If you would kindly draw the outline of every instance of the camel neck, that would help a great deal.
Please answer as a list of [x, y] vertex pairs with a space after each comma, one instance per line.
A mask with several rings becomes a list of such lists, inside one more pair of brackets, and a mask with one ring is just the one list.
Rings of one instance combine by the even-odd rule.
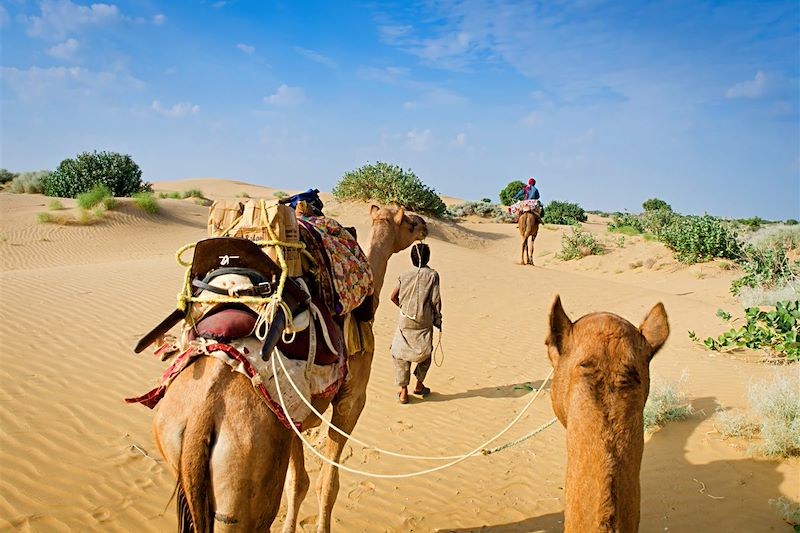
[[639, 475], [643, 446], [643, 434], [641, 418], [637, 428], [623, 427], [587, 427], [581, 424], [573, 424], [567, 431], [568, 448], [565, 501], [565, 531], [595, 531], [613, 533], [632, 533], [638, 531], [640, 491]]
[[388, 262], [391, 256], [394, 252], [392, 248], [392, 242], [388, 233], [382, 226], [375, 224], [370, 230], [368, 246], [365, 252], [372, 271], [375, 299], [379, 297], [385, 278]]

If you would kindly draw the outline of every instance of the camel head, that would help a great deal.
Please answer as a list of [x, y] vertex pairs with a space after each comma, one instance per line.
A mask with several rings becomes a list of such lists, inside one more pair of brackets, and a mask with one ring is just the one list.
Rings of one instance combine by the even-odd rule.
[[554, 368], [551, 399], [555, 414], [567, 430], [567, 465], [565, 485], [564, 533], [591, 531], [622, 533], [636, 533], [640, 518], [640, 483], [639, 476], [644, 444], [643, 411], [649, 391], [649, 363], [669, 336], [669, 325], [663, 305], [659, 303], [652, 308], [639, 328], [619, 316], [609, 313], [593, 313], [571, 322], [561, 304], [560, 297], [556, 296], [550, 310], [550, 332], [546, 342], [549, 356]]
[[372, 205], [370, 209], [370, 214], [372, 221], [372, 232], [391, 243], [392, 253], [396, 253], [405, 249], [418, 240], [424, 239], [428, 233], [427, 224], [423, 218], [414, 214], [407, 214], [403, 208], [391, 208]]
[[619, 316], [609, 313], [592, 313], [572, 322], [563, 309], [560, 298], [557, 294], [550, 309], [550, 331], [546, 342], [549, 358], [554, 368], [551, 397], [555, 413], [565, 427], [573, 413], [580, 414], [592, 406], [601, 411], [605, 420], [609, 420], [622, 413], [629, 414], [637, 413], [640, 420], [649, 391], [649, 363], [665, 342], [669, 334], [669, 325], [664, 307], [660, 302], [652, 308], [639, 328]]

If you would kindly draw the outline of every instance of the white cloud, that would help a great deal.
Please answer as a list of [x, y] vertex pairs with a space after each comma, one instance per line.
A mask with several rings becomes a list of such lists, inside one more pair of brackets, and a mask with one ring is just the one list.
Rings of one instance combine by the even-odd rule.
[[756, 99], [765, 95], [768, 88], [768, 81], [767, 77], [762, 71], [758, 71], [753, 80], [745, 81], [735, 84], [726, 91], [726, 97], [732, 99], [741, 98], [752, 99]]
[[451, 142], [451, 146], [458, 147], [462, 147], [466, 146], [467, 141], [467, 137], [465, 133], [461, 132], [456, 135], [455, 139]]
[[240, 43], [236, 45], [236, 48], [248, 55], [252, 55], [255, 51], [255, 47], [247, 44]]
[[520, 122], [523, 126], [530, 127], [536, 126], [541, 123], [541, 117], [540, 113], [534, 111], [530, 113], [521, 119]]
[[433, 146], [434, 140], [431, 130], [427, 129], [420, 131], [415, 129], [410, 131], [406, 135], [406, 142], [409, 149], [419, 152], [425, 151]]
[[317, 52], [313, 50], [307, 49], [298, 46], [294, 46], [294, 51], [310, 60], [324, 65], [330, 68], [334, 69], [338, 68], [337, 63], [332, 59]]
[[70, 38], [65, 41], [52, 47], [48, 50], [48, 54], [53, 57], [64, 60], [68, 60], [72, 58], [79, 47], [79, 43], [75, 38]]
[[80, 67], [61, 67], [41, 68], [35, 66], [25, 70], [21, 70], [13, 67], [4, 67], [0, 70], [2, 82], [15, 92], [21, 101], [30, 101], [41, 97], [48, 101], [64, 98], [73, 98], [83, 96], [95, 97], [102, 94], [124, 91], [128, 89], [140, 89], [144, 86], [143, 82], [122, 71], [93, 71]]
[[212, 6], [215, 9], [219, 9], [225, 6], [231, 2], [224, 0], [220, 0], [213, 3]]
[[417, 106], [417, 102], [413, 101], [408, 101], [403, 103], [403, 109], [407, 111], [415, 110]]
[[9, 20], [9, 16], [7, 11], [4, 6], [0, 5], [0, 27], [4, 27], [8, 25]]
[[191, 114], [193, 115], [198, 113], [200, 109], [198, 105], [187, 102], [178, 103], [169, 108], [164, 108], [158, 100], [153, 100], [151, 107], [156, 113], [169, 118], [181, 118]]
[[69, 32], [73, 32], [87, 26], [103, 26], [123, 19], [122, 14], [116, 5], [100, 3], [96, 3], [89, 6], [78, 5], [68, 0], [43, 0], [40, 4], [40, 16], [22, 17], [28, 26], [27, 32], [30, 36], [57, 39], [61, 39]]
[[152, 21], [154, 25], [161, 25], [165, 23], [166, 21], [166, 16], [163, 14], [157, 14], [152, 17]]
[[282, 84], [277, 89], [275, 93], [264, 98], [264, 102], [279, 106], [290, 106], [300, 104], [306, 100], [305, 92], [302, 87], [292, 87]]

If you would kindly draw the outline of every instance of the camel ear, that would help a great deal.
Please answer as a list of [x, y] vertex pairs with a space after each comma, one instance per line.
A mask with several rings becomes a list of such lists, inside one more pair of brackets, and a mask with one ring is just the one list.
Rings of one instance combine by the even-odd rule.
[[667, 315], [664, 307], [662, 303], [658, 303], [649, 312], [639, 329], [652, 350], [650, 355], [648, 361], [658, 352], [668, 338], [670, 331]]
[[402, 225], [403, 219], [404, 221], [405, 213], [404, 208], [400, 207], [397, 211], [394, 216], [394, 220], [397, 225], [398, 226]]
[[571, 332], [573, 324], [566, 314], [561, 303], [560, 297], [557, 293], [551, 305], [549, 318], [550, 324], [550, 332], [546, 342], [548, 349], [548, 355], [554, 368], [558, 363], [559, 358], [562, 354], [565, 342]]
[[380, 209], [378, 206], [373, 204], [370, 208], [370, 215], [373, 220], [377, 219], [378, 211], [379, 213]]

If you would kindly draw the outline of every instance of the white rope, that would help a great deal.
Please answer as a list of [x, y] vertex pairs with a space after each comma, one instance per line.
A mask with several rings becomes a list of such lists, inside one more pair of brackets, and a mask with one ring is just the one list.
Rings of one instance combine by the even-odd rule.
[[[542, 391], [553, 373], [552, 369], [532, 398], [516, 417], [500, 432], [477, 448], [464, 455], [446, 456], [424, 456], [403, 454], [382, 449], [368, 444], [343, 431], [325, 418], [303, 395], [289, 374], [282, 360], [279, 358], [280, 365], [289, 382], [307, 406], [328, 427], [352, 441], [385, 454], [402, 458], [428, 460], [443, 460], [456, 459], [452, 462], [435, 468], [406, 475], [374, 475], [380, 477], [389, 477], [393, 478], [410, 477], [427, 473], [451, 466], [480, 452], [484, 452], [484, 448], [506, 433], [512, 426], [518, 422]], [[291, 420], [285, 405], [277, 376], [277, 369], [275, 365], [275, 355], [272, 362], [276, 386], [282, 408], [287, 416]], [[293, 428], [300, 438], [313, 452], [319, 456], [317, 450], [305, 440], [295, 426], [291, 424]], [[341, 467], [346, 470], [369, 476], [374, 474], [350, 470], [346, 467]], [[329, 459], [323, 458], [327, 462], [335, 466], [340, 466]]]

